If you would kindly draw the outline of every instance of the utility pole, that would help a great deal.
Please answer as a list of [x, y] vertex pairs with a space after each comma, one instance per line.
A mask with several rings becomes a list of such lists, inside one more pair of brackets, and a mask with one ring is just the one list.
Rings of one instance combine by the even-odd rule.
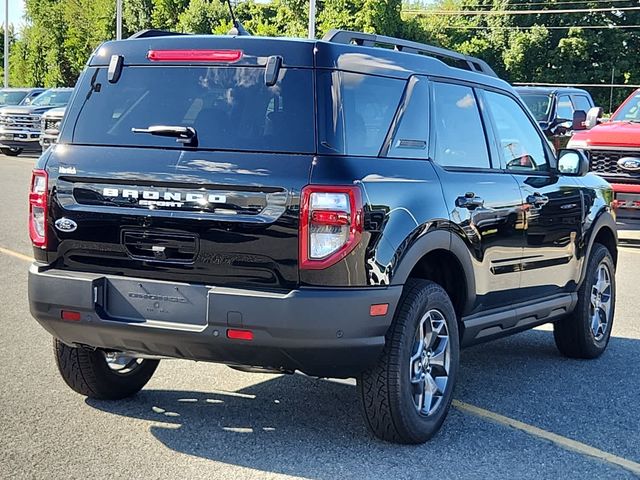
[[9, 0], [5, 0], [5, 11], [4, 34], [4, 86], [6, 89], [9, 85], [9, 12]]
[[613, 113], [612, 108], [613, 101], [614, 81], [615, 71], [615, 67], [612, 67], [611, 83], [610, 96], [609, 114]]
[[116, 40], [121, 40], [122, 38], [122, 0], [116, 0]]
[[315, 28], [316, 6], [316, 0], [310, 0], [309, 5], [309, 14], [308, 37], [310, 39], [315, 39]]

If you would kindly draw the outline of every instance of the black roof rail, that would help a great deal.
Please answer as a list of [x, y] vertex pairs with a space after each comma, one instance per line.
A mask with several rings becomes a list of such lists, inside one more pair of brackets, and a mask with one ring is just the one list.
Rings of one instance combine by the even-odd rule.
[[498, 77], [491, 67], [484, 61], [478, 58], [466, 55], [450, 50], [434, 46], [392, 37], [344, 30], [332, 29], [321, 39], [328, 42], [344, 44], [353, 44], [361, 46], [375, 47], [379, 45], [388, 45], [393, 47], [397, 51], [408, 53], [420, 54], [454, 60], [471, 71], [485, 74], [494, 77]]
[[174, 32], [156, 29], [147, 29], [135, 33], [128, 37], [129, 39], [144, 38], [159, 37], [166, 36], [187, 35], [183, 33]]

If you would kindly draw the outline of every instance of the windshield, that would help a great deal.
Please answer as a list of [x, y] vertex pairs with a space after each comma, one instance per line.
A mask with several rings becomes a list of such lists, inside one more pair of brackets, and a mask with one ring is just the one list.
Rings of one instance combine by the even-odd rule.
[[551, 105], [551, 96], [543, 94], [538, 94], [520, 93], [521, 97], [535, 118], [539, 122], [546, 121], [548, 118]]
[[640, 92], [637, 92], [634, 96], [627, 101], [619, 110], [611, 120], [614, 121], [625, 121], [640, 122]]
[[27, 91], [0, 91], [0, 105], [17, 105], [24, 99], [27, 94]]
[[36, 106], [63, 106], [67, 104], [70, 98], [72, 92], [71, 90], [59, 91], [49, 90], [39, 95], [36, 99], [31, 102], [31, 105]]
[[[155, 67], [126, 67], [119, 81], [113, 85], [107, 81], [105, 68], [88, 71], [79, 87], [80, 91], [78, 98], [88, 97], [81, 110], [73, 134], [73, 142], [94, 145], [151, 146], [166, 148], [184, 148], [173, 138], [135, 132], [131, 129], [146, 129], [152, 126], [190, 127], [196, 130], [198, 148], [271, 152], [310, 153], [315, 152], [314, 99], [312, 70], [281, 68], [278, 82], [272, 86], [266, 86], [264, 68], [246, 67]], [[101, 85], [100, 91], [92, 90], [91, 83]]]

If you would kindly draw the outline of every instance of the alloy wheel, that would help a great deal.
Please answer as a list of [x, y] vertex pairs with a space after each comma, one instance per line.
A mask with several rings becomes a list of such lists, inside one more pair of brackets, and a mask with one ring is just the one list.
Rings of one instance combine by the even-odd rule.
[[439, 310], [429, 310], [421, 319], [417, 328], [412, 349], [412, 354], [409, 364], [413, 401], [416, 408], [420, 414], [428, 416], [434, 413], [440, 405], [444, 396], [449, 378], [450, 364], [450, 342], [448, 329], [444, 315]]

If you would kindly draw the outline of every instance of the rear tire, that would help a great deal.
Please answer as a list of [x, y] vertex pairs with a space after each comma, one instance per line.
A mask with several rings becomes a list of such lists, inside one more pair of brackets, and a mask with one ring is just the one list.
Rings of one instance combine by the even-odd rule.
[[16, 148], [2, 147], [4, 148], [0, 148], [0, 153], [7, 156], [13, 156], [11, 157], [17, 156], [21, 154], [23, 150], [22, 148]]
[[100, 350], [93, 350], [71, 347], [54, 338], [53, 342], [55, 358], [60, 374], [69, 387], [78, 393], [91, 398], [100, 399], [116, 400], [132, 396], [142, 389], [150, 379], [158, 366], [159, 360], [139, 360], [132, 364], [131, 368], [118, 371], [109, 366], [104, 352]]
[[369, 430], [380, 439], [396, 443], [417, 444], [427, 441], [439, 430], [449, 410], [457, 375], [459, 360], [459, 342], [457, 318], [449, 297], [441, 286], [430, 281], [410, 279], [406, 285], [392, 324], [386, 336], [386, 345], [380, 358], [375, 366], [362, 374], [357, 380], [358, 394], [365, 419]]
[[578, 292], [578, 302], [574, 311], [567, 317], [554, 324], [554, 337], [557, 348], [564, 355], [571, 358], [591, 359], [599, 357], [605, 350], [610, 339], [615, 311], [615, 267], [610, 251], [604, 246], [597, 243], [593, 246], [584, 281]]

